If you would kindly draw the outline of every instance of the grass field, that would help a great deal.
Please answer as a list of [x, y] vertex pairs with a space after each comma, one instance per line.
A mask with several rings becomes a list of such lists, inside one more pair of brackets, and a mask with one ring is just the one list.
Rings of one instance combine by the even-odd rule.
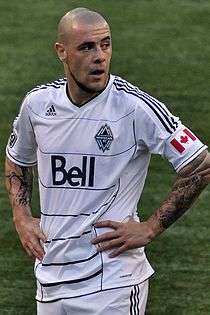
[[[3, 174], [4, 150], [13, 119], [17, 113], [21, 100], [26, 92], [39, 83], [48, 82], [62, 76], [62, 68], [58, 61], [52, 48], [56, 35], [56, 24], [64, 12], [77, 6], [85, 6], [98, 10], [107, 16], [112, 27], [114, 52], [111, 72], [122, 76], [166, 103], [171, 110], [181, 117], [183, 121], [197, 133], [204, 142], [210, 143], [210, 70], [210, 49], [209, 28], [210, 1], [141, 0], [123, 1], [82, 0], [62, 1], [49, 0], [43, 1], [16, 0], [10, 1], [0, 0], [0, 15], [1, 25], [0, 42], [0, 104], [0, 146], [1, 150], [0, 179], [0, 315], [8, 314], [15, 315], [31, 315], [35, 314], [33, 264], [23, 253], [12, 224], [12, 217], [5, 190]], [[165, 233], [147, 247], [147, 253], [156, 272], [152, 280], [148, 306], [146, 315], [210, 315], [210, 250], [209, 246], [210, 202], [210, 189], [208, 188], [200, 197], [196, 205]], [[167, 162], [158, 157], [153, 157], [140, 207], [142, 218], [147, 218], [160, 203], [166, 194], [173, 180], [174, 172]], [[34, 199], [34, 212], [38, 213], [37, 193]]]

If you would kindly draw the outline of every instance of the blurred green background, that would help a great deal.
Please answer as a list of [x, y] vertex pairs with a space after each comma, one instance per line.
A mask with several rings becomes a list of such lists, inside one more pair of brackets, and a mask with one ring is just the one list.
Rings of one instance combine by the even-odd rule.
[[[63, 76], [63, 70], [53, 50], [53, 45], [56, 38], [56, 26], [61, 16], [70, 9], [83, 6], [97, 10], [106, 16], [112, 28], [113, 50], [112, 73], [120, 75], [167, 104], [171, 111], [182, 118], [183, 122], [197, 133], [205, 143], [210, 143], [210, 39], [209, 35], [210, 25], [210, 1], [136, 0], [129, 1], [75, 0], [69, 1], [41, 0], [31, 1], [27, 0], [13, 1], [0, 0], [0, 111], [0, 146], [1, 150], [0, 169], [0, 315], [8, 314], [17, 315], [36, 315], [35, 290], [35, 282], [33, 276], [33, 264], [25, 255], [20, 245], [12, 224], [12, 216], [4, 186], [4, 150], [13, 120], [17, 113], [22, 99], [27, 91], [38, 84], [48, 82]], [[151, 281], [147, 315], [210, 315], [210, 250], [209, 246], [210, 202], [210, 188], [203, 192], [195, 206], [172, 227], [147, 247], [147, 254], [156, 272]], [[159, 205], [167, 193], [174, 177], [174, 172], [167, 162], [158, 157], [153, 157], [142, 200], [139, 206], [142, 219], [147, 218]], [[38, 213], [38, 195], [36, 190], [33, 203], [34, 213]]]

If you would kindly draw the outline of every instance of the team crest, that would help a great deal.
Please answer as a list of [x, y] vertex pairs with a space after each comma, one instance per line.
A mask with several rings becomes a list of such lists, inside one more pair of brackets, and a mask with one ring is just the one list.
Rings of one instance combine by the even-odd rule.
[[103, 125], [97, 133], [95, 137], [95, 138], [100, 150], [102, 150], [104, 153], [107, 150], [109, 150], [112, 142], [114, 138], [110, 127], [106, 124], [104, 125]]

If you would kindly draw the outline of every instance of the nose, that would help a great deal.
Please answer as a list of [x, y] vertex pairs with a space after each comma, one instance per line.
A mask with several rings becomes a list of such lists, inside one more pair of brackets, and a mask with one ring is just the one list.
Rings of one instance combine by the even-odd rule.
[[94, 62], [95, 63], [101, 63], [105, 61], [105, 56], [104, 52], [100, 46], [99, 47], [95, 47]]

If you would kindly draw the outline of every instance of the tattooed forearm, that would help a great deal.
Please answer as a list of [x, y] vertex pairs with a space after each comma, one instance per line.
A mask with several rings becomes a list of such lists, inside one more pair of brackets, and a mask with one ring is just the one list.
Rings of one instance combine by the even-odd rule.
[[6, 184], [10, 199], [13, 206], [25, 206], [30, 205], [32, 192], [33, 175], [32, 170], [31, 168], [19, 166], [15, 165], [15, 167], [9, 168], [7, 169], [6, 174]]
[[156, 212], [149, 220], [155, 222], [160, 227], [157, 230], [157, 234], [171, 225], [189, 209], [193, 203], [197, 198], [202, 191], [207, 185], [209, 181], [206, 175], [209, 173], [210, 168], [210, 164], [209, 153], [205, 151], [196, 158], [196, 159], [187, 165], [179, 174], [167, 198]]
[[197, 174], [194, 175], [184, 180], [182, 179], [176, 181], [173, 188], [166, 201], [162, 205], [160, 209], [158, 210], [157, 215], [160, 223], [164, 229], [169, 227], [173, 223], [181, 216], [182, 216], [185, 211], [190, 208], [190, 207], [197, 198], [203, 189], [205, 188], [206, 184], [203, 180], [203, 178]]

